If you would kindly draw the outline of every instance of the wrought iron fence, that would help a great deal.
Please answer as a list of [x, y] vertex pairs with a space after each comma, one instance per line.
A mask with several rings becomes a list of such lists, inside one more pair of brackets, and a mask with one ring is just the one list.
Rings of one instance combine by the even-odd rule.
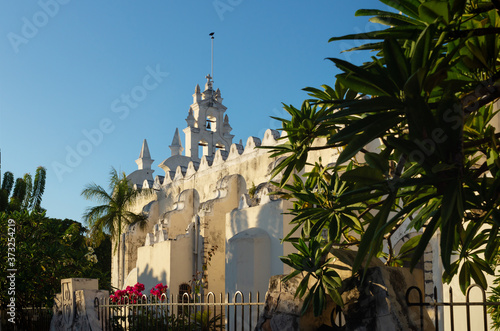
[[[453, 331], [457, 330], [478, 331], [478, 324], [481, 324], [483, 330], [490, 330], [488, 319], [488, 307], [500, 306], [500, 302], [488, 302], [486, 296], [486, 291], [480, 285], [474, 284], [467, 288], [465, 296], [465, 302], [457, 301], [453, 301], [453, 288], [449, 288], [449, 302], [439, 302], [435, 299], [428, 302], [424, 302], [422, 293], [419, 288], [414, 286], [409, 288], [406, 293], [406, 301], [408, 306], [416, 306], [420, 307], [420, 328], [424, 331], [424, 307], [433, 312], [435, 330], [439, 331], [446, 321], [447, 329]], [[457, 314], [456, 309], [460, 307], [465, 307], [465, 312], [466, 324], [455, 325]], [[471, 291], [475, 288], [479, 289], [482, 298], [481, 301], [471, 301]], [[409, 298], [411, 291], [416, 291], [419, 298], [419, 302], [410, 302]], [[471, 307], [479, 307], [481, 311], [480, 315], [476, 313], [471, 314]], [[434, 298], [437, 298], [437, 288], [434, 286]]]
[[53, 313], [53, 311], [51, 308], [41, 307], [31, 307], [27, 308], [23, 308], [16, 312], [13, 323], [12, 317], [8, 315], [8, 310], [2, 310], [0, 314], [0, 318], [1, 322], [0, 330], [12, 330], [35, 331], [47, 331], [50, 329], [50, 325]]
[[137, 298], [126, 298], [121, 302], [113, 302], [108, 298], [101, 300], [96, 298], [94, 302], [100, 324], [103, 331], [112, 330], [187, 330], [191, 331], [206, 330], [253, 330], [255, 326], [262, 307], [264, 306], [264, 302], [260, 302], [259, 292], [254, 299], [250, 292], [247, 302], [242, 292], [238, 291], [233, 295], [231, 301], [229, 294], [217, 296], [211, 292], [204, 296], [195, 296], [185, 293], [179, 300], [175, 300], [173, 295], [167, 297], [164, 293], [161, 297], [149, 296], [144, 296]]

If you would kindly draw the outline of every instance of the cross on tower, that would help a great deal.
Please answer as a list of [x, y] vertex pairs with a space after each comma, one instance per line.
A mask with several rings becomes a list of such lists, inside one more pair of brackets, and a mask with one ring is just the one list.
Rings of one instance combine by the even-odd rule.
[[211, 90], [213, 85], [212, 78], [210, 74], [209, 74], [205, 77], [207, 80], [207, 89], [210, 89]]

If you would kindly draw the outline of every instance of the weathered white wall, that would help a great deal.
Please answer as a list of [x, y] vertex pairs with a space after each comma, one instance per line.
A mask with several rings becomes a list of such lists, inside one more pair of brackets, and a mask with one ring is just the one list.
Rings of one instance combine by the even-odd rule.
[[[288, 272], [289, 268], [284, 266], [278, 257], [290, 253], [293, 249], [291, 244], [282, 245], [280, 241], [292, 227], [288, 224], [292, 216], [281, 214], [292, 205], [287, 201], [271, 201], [267, 195], [270, 190], [259, 192], [258, 202], [238, 209], [241, 196], [248, 193], [249, 188], [255, 186], [260, 187], [269, 181], [271, 172], [277, 162], [277, 158], [270, 158], [267, 150], [254, 148], [260, 145], [276, 145], [279, 134], [272, 130], [267, 130], [262, 140], [254, 137], [247, 138], [246, 147], [234, 144], [229, 148], [229, 153], [224, 155], [218, 150], [213, 158], [203, 157], [199, 163], [191, 162], [185, 167], [178, 167], [174, 172], [165, 167], [165, 177], [155, 177], [154, 184], [144, 181], [143, 187], [156, 187], [156, 201], [148, 205], [149, 223], [145, 233], [138, 229], [129, 229], [125, 235], [124, 256], [118, 264], [118, 253], [113, 255], [113, 284], [118, 284], [119, 266], [125, 268], [123, 277], [128, 277], [127, 284], [136, 280], [145, 284], [147, 289], [161, 281], [166, 282], [172, 291], [177, 291], [177, 284], [189, 282], [197, 271], [202, 271], [203, 263], [206, 269], [204, 273], [205, 291], [222, 292], [228, 291], [227, 284], [231, 283], [231, 289], [259, 290], [263, 294], [267, 290], [269, 276]], [[184, 242], [181, 251], [179, 239], [173, 240], [183, 234], [197, 217], [199, 221], [199, 253], [196, 257], [194, 253], [195, 237]], [[230, 249], [230, 254], [237, 252], [241, 262], [252, 258], [251, 267], [241, 269], [231, 261], [227, 267], [226, 246], [231, 238], [234, 247]], [[323, 154], [323, 160], [333, 160], [336, 151], [330, 150]], [[150, 199], [139, 202], [134, 208], [136, 212], [149, 203]], [[162, 229], [166, 231], [166, 241], [158, 242], [162, 235], [157, 232]], [[246, 231], [253, 228], [263, 231], [258, 235]], [[141, 247], [147, 242], [153, 240], [153, 246]], [[183, 262], [182, 266], [173, 262], [177, 257]], [[252, 269], [252, 279], [246, 277]], [[231, 274], [228, 280], [226, 274], [229, 269]], [[245, 239], [250, 234], [251, 239]], [[163, 166], [169, 162], [162, 162]]]
[[[167, 272], [167, 285], [169, 286], [170, 292], [174, 296], [178, 295], [179, 284], [180, 285], [184, 283], [190, 284], [193, 274], [193, 254], [192, 250], [193, 234], [191, 231], [188, 235], [180, 236], [175, 240], [171, 242], [170, 263], [170, 273]], [[165, 256], [162, 260], [166, 260]]]
[[262, 205], [234, 210], [226, 216], [226, 291], [232, 293], [239, 290], [245, 293], [258, 291], [263, 296], [267, 290], [270, 276], [284, 273], [283, 264], [278, 257], [283, 255], [283, 247], [279, 241], [283, 236], [283, 201], [278, 200], [268, 202]]
[[[173, 246], [171, 241], [165, 241], [163, 242], [157, 243], [152, 246], [146, 246], [140, 247], [137, 251], [138, 258], [137, 261], [137, 267], [138, 281], [144, 284], [147, 291], [160, 282], [169, 285], [170, 270], [171, 263], [170, 258]], [[177, 254], [181, 254], [187, 259], [189, 254], [183, 254], [183, 252], [177, 252]]]
[[160, 282], [167, 285], [171, 294], [177, 295], [179, 286], [184, 283], [191, 283], [193, 272], [193, 246], [194, 232], [191, 228], [188, 233], [176, 237], [175, 239], [156, 243], [150, 246], [146, 246], [140, 247], [137, 251], [138, 256], [137, 263], [137, 281], [144, 284], [146, 289], [145, 294], [149, 294], [150, 289]]

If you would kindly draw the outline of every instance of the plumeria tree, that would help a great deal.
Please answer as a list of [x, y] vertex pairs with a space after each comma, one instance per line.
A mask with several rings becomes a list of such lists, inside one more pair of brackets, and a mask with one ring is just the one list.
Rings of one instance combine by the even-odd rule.
[[[406, 260], [412, 266], [416, 265], [434, 234], [440, 232], [440, 246], [445, 282], [458, 275], [463, 290], [473, 281], [487, 287], [486, 274], [493, 274], [492, 266], [500, 244], [500, 131], [491, 123], [497, 111], [493, 104], [500, 99], [500, 5], [498, 1], [472, 0], [380, 0], [394, 9], [390, 11], [359, 9], [357, 16], [371, 16], [370, 21], [382, 24], [382, 30], [331, 38], [330, 41], [353, 39], [369, 41], [348, 51], [370, 51], [373, 55], [370, 61], [359, 65], [337, 58], [328, 59], [340, 70], [332, 87], [306, 88], [310, 98], [299, 107], [285, 106], [290, 119], [280, 119], [287, 135], [282, 144], [272, 148], [273, 155], [282, 158], [273, 174], [282, 174], [279, 185], [285, 198], [294, 199], [294, 228], [284, 240], [294, 244], [298, 251], [282, 260], [295, 269], [291, 276], [301, 273], [317, 281], [312, 289], [307, 289], [307, 281], [299, 285], [298, 296], [306, 295], [306, 303], [313, 302], [318, 315], [325, 305], [325, 293], [340, 303], [338, 275], [325, 264], [324, 255], [329, 247], [355, 247], [358, 252], [352, 270], [357, 273], [366, 258], [381, 257], [390, 265], [402, 265]], [[336, 148], [340, 153], [335, 163], [330, 165], [308, 160], [310, 151]], [[422, 234], [409, 241], [399, 252], [394, 249], [393, 234], [402, 227]], [[375, 141], [380, 147], [369, 151], [366, 146]], [[319, 146], [313, 143], [321, 137], [326, 139], [326, 144]], [[305, 170], [307, 164], [311, 170], [303, 177], [298, 175]]]

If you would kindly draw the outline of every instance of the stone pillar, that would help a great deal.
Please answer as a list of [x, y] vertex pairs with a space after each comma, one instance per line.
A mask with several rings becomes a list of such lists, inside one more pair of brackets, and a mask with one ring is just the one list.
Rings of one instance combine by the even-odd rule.
[[100, 323], [97, 317], [98, 315], [94, 307], [94, 301], [96, 297], [100, 301], [109, 297], [109, 291], [100, 291], [98, 287], [98, 279], [77, 278], [61, 279], [61, 293], [56, 294], [53, 311], [54, 311], [50, 329], [52, 331], [71, 331], [75, 330], [84, 331], [91, 331], [102, 330]]

